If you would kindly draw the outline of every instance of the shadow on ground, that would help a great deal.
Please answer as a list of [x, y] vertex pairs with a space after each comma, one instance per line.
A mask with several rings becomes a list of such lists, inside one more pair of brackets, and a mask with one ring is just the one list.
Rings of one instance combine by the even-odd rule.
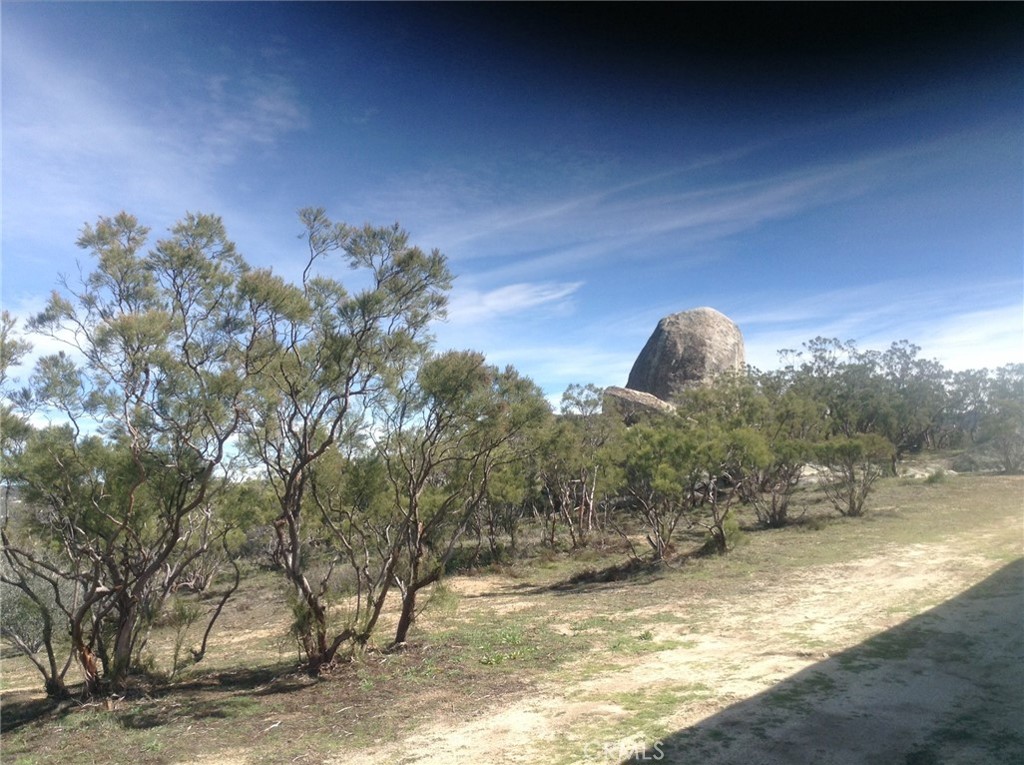
[[627, 582], [631, 585], [640, 585], [651, 584], [657, 581], [664, 575], [667, 564], [645, 560], [630, 559], [625, 562], [598, 569], [590, 568], [579, 572], [564, 580], [537, 589], [538, 592], [553, 592], [557, 594], [574, 594], [589, 589], [600, 588], [601, 585], [616, 584]]
[[1024, 558], [1007, 565], [976, 586], [933, 609], [807, 669], [764, 692], [736, 704], [703, 721], [623, 754], [631, 756], [621, 765], [702, 763], [755, 765], [828, 764], [947, 765], [954, 763], [1024, 763]]
[[[295, 670], [295, 663], [281, 663], [268, 667], [246, 668], [210, 673], [185, 682], [144, 684], [130, 688], [126, 693], [90, 701], [87, 706], [99, 707], [113, 701], [113, 708], [121, 707], [118, 698], [130, 700], [125, 709], [115, 715], [122, 727], [141, 729], [156, 727], [167, 723], [175, 716], [186, 714], [196, 719], [233, 717], [241, 700], [251, 697], [284, 694], [302, 690], [316, 681]], [[58, 720], [87, 704], [74, 699], [54, 700], [34, 694], [9, 693], [3, 695], [0, 733], [8, 733], [28, 723], [41, 719]], [[156, 711], [150, 708], [134, 709], [130, 703], [142, 699], [152, 702], [172, 697], [181, 699], [172, 713], [166, 706]]]

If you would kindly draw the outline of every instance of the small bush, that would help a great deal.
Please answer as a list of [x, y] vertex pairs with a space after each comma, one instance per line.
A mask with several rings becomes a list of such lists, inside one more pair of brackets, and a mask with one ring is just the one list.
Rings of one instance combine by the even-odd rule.
[[744, 534], [737, 519], [731, 513], [722, 520], [720, 527], [713, 527], [707, 531], [705, 542], [697, 553], [701, 556], [720, 555], [733, 549], [743, 541]]
[[887, 465], [893, 454], [892, 444], [882, 437], [875, 434], [861, 434], [854, 437], [839, 437], [825, 441], [817, 447], [818, 457], [822, 473], [819, 484], [829, 501], [840, 514], [847, 517], [858, 517], [863, 515], [865, 510], [865, 500], [876, 482], [888, 469]]
[[737, 518], [730, 514], [725, 520], [723, 524], [723, 531], [725, 532], [726, 546], [727, 550], [731, 550], [744, 541], [744, 533], [741, 529]]
[[1002, 467], [998, 457], [991, 449], [984, 447], [975, 447], [958, 455], [952, 460], [951, 467], [956, 473], [998, 472]]

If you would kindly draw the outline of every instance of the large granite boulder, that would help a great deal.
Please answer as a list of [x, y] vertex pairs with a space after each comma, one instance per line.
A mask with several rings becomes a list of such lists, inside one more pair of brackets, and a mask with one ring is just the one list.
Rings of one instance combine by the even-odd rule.
[[673, 415], [676, 410], [675, 405], [662, 400], [651, 394], [619, 387], [613, 386], [605, 389], [604, 394], [604, 410], [613, 409], [624, 422], [631, 425], [649, 418], [653, 415], [658, 416]]
[[745, 360], [743, 338], [738, 326], [726, 316], [712, 308], [702, 307], [668, 316], [661, 320], [632, 367], [626, 388], [649, 393], [665, 401], [672, 401], [689, 387], [706, 383], [721, 373], [743, 371]]

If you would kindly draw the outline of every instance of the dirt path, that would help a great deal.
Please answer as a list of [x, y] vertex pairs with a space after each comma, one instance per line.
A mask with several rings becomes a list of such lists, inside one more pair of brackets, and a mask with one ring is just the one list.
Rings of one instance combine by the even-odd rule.
[[[632, 762], [694, 762], [697, 754], [718, 762], [794, 763], [799, 762], [939, 762], [930, 755], [957, 745], [963, 762], [985, 761], [984, 725], [1013, 752], [1024, 749], [1017, 708], [1024, 686], [1020, 657], [1021, 574], [1002, 560], [962, 552], [982, 550], [994, 527], [981, 527], [949, 544], [894, 545], [875, 557], [801, 570], [791, 581], [751, 581], [745, 597], [700, 606], [701, 620], [659, 623], [659, 612], [672, 612], [670, 605], [642, 611], [656, 625], [648, 640], [674, 641], [669, 649], [617, 659], [617, 666], [575, 677], [570, 667], [529, 697], [499, 709], [482, 710], [474, 719], [444, 719], [404, 740], [366, 754], [370, 761], [430, 765], [482, 763], [618, 763], [633, 757]], [[478, 578], [454, 584], [466, 595], [487, 595], [487, 606], [500, 614], [516, 610], [520, 596], [503, 579]], [[1007, 719], [971, 717], [999, 700]], [[959, 733], [959, 743], [947, 739], [970, 724], [976, 733]], [[963, 593], [989, 577], [988, 589]], [[350, 754], [337, 763], [363, 760]]]

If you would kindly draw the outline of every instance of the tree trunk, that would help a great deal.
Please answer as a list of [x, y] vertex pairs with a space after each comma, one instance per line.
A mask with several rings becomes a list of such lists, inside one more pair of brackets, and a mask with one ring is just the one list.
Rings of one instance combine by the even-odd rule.
[[109, 679], [112, 685], [116, 690], [122, 688], [131, 668], [132, 651], [134, 644], [134, 635], [137, 619], [137, 602], [131, 602], [121, 611], [117, 626], [117, 631], [115, 637], [111, 676]]
[[400, 617], [392, 646], [397, 647], [407, 641], [408, 632], [415, 620], [415, 612], [417, 593], [416, 587], [410, 587], [405, 594], [402, 601], [402, 608]]
[[85, 642], [80, 619], [71, 621], [71, 637], [76, 656], [82, 668], [85, 679], [85, 696], [92, 696], [99, 692], [100, 687], [99, 674], [95, 656], [90, 648]]
[[437, 566], [422, 578], [409, 584], [403, 595], [401, 613], [392, 647], [396, 647], [406, 641], [408, 632], [416, 618], [416, 604], [418, 591], [439, 580], [444, 566]]

